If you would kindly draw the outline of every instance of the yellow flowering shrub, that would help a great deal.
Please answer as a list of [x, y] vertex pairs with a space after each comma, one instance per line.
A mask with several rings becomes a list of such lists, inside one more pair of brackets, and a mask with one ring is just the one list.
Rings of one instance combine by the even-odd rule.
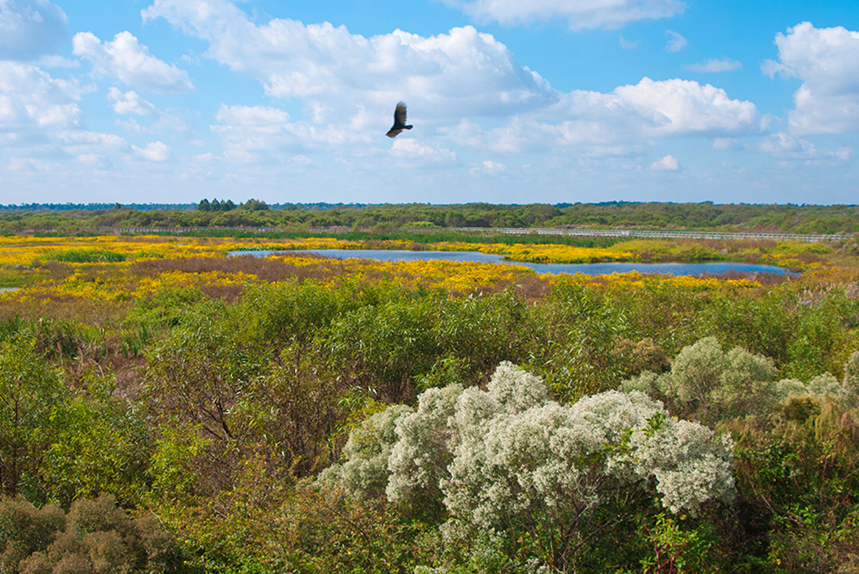
[[664, 274], [650, 274], [633, 271], [625, 273], [614, 273], [607, 275], [592, 276], [583, 274], [558, 274], [556, 281], [573, 282], [607, 290], [620, 289], [648, 289], [658, 286], [691, 291], [696, 292], [723, 289], [748, 289], [762, 287], [759, 282], [748, 279], [720, 279], [713, 277], [676, 276]]
[[123, 255], [130, 259], [142, 259], [199, 256], [210, 256], [244, 248], [257, 243], [253, 240], [248, 241], [202, 238], [185, 238], [150, 236], [137, 236], [131, 237], [117, 236], [71, 237], [22, 237], [9, 236], [0, 238], [0, 266], [21, 265], [26, 266], [59, 258], [72, 251], [83, 252], [95, 250], [104, 251]]
[[432, 289], [442, 289], [459, 292], [491, 287], [501, 283], [509, 284], [524, 276], [536, 276], [535, 272], [529, 268], [515, 265], [501, 265], [490, 263], [444, 261], [436, 260], [384, 261], [350, 258], [340, 260], [290, 256], [287, 261], [294, 265], [308, 267], [320, 267], [333, 273], [324, 283], [333, 284], [340, 282], [345, 278], [365, 282], [386, 279], [406, 287], [415, 288], [419, 285]]
[[23, 302], [48, 298], [71, 298], [94, 301], [122, 301], [149, 296], [166, 287], [214, 287], [239, 286], [257, 281], [256, 277], [248, 274], [215, 272], [197, 273], [169, 272], [153, 276], [126, 275], [122, 271], [127, 264], [116, 263], [112, 264], [100, 264], [98, 268], [74, 273], [58, 281], [50, 280], [40, 282], [17, 290], [0, 293], [0, 300], [15, 300]]
[[510, 260], [534, 263], [567, 264], [627, 261], [634, 259], [634, 255], [627, 251], [614, 251], [602, 248], [586, 248], [563, 245], [536, 245], [518, 244], [512, 245], [492, 244], [479, 249], [484, 253], [499, 254]]
[[758, 263], [767, 265], [771, 265], [783, 268], [801, 271], [817, 270], [828, 265], [822, 261], [810, 260], [799, 257], [795, 254], [765, 253], [759, 256]]

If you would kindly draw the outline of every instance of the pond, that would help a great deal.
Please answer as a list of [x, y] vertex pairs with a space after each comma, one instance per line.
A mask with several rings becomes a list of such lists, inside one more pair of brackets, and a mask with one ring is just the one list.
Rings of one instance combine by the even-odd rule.
[[580, 273], [591, 275], [603, 275], [636, 271], [642, 273], [681, 275], [696, 275], [704, 273], [719, 274], [731, 271], [754, 273], [769, 273], [786, 274], [787, 270], [774, 266], [729, 262], [691, 263], [603, 263], [581, 264], [549, 264], [527, 263], [503, 260], [501, 255], [471, 252], [382, 250], [327, 250], [279, 251], [232, 251], [230, 255], [251, 255], [262, 257], [278, 253], [312, 253], [334, 258], [360, 258], [387, 261], [440, 260], [464, 262], [474, 262], [518, 265], [528, 267], [541, 274]]

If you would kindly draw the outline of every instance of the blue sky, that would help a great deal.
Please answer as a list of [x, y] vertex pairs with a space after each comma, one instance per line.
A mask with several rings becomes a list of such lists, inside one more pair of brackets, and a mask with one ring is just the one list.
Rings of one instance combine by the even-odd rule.
[[[278, 202], [410, 203], [658, 201], [736, 203], [859, 204], [859, 5], [858, 1], [531, 0], [338, 0], [311, 2], [264, 0], [118, 0], [111, 2], [68, 0], [0, 0], [0, 203], [58, 202], [183, 203], [208, 198]], [[406, 100], [413, 129], [392, 140], [385, 136], [397, 101]]]

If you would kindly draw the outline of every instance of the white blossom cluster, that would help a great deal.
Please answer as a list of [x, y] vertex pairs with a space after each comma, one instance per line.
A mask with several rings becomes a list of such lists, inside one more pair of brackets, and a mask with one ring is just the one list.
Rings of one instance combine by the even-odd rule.
[[389, 499], [394, 502], [410, 500], [417, 496], [426, 496], [436, 500], [440, 498], [439, 484], [445, 473], [451, 458], [450, 446], [456, 435], [453, 419], [455, 405], [463, 390], [460, 385], [451, 385], [441, 389], [431, 388], [419, 395], [418, 410], [398, 420], [396, 431], [398, 439], [391, 451], [387, 466], [391, 473], [386, 492]]
[[[694, 513], [705, 500], [733, 495], [731, 444], [714, 439], [713, 432], [703, 426], [669, 417], [662, 404], [637, 391], [629, 394], [612, 391], [585, 398], [569, 407], [548, 401], [517, 412], [497, 412], [464, 430], [462, 442], [455, 448], [448, 479], [441, 483], [445, 504], [456, 516], [465, 517], [481, 528], [498, 527], [512, 517], [526, 513], [549, 513], [560, 517], [569, 514], [579, 515], [601, 503], [604, 491], [655, 484], [664, 506], [675, 512], [685, 509]], [[505, 376], [504, 368], [513, 368], [502, 364], [495, 376]]]
[[647, 371], [621, 384], [621, 390], [628, 391], [654, 392], [692, 406], [696, 409], [707, 409], [717, 415], [741, 415], [762, 410], [793, 397], [805, 396], [818, 397], [828, 396], [849, 409], [859, 405], [859, 353], [853, 353], [845, 368], [845, 380], [841, 382], [829, 373], [817, 376], [806, 383], [793, 379], [777, 380], [778, 372], [772, 360], [737, 347], [725, 353], [715, 337], [708, 337], [684, 348], [675, 359], [669, 372], [658, 375]]
[[332, 465], [319, 475], [319, 482], [335, 485], [354, 497], [360, 499], [374, 498], [384, 494], [388, 479], [388, 461], [393, 446], [397, 439], [395, 432], [396, 421], [412, 412], [411, 408], [405, 405], [393, 405], [363, 421], [361, 426], [351, 431], [343, 452], [344, 463]]
[[[585, 398], [570, 406], [550, 401], [544, 381], [506, 362], [499, 366], [485, 390], [455, 386], [428, 390], [419, 397], [418, 409], [412, 412], [398, 405], [376, 415], [351, 436], [344, 453], [346, 462], [325, 472], [323, 479], [336, 481], [355, 496], [372, 496], [379, 492], [381, 459], [388, 453], [386, 493], [390, 501], [404, 501], [423, 496], [439, 497], [455, 518], [484, 529], [500, 528], [526, 515], [556, 522], [583, 515], [589, 509], [601, 503], [606, 492], [654, 487], [666, 509], [695, 512], [704, 500], [732, 497], [734, 484], [731, 474], [731, 442], [717, 439], [707, 427], [670, 417], [661, 403], [640, 392], [623, 393], [612, 391]], [[393, 422], [395, 441], [389, 430]]]

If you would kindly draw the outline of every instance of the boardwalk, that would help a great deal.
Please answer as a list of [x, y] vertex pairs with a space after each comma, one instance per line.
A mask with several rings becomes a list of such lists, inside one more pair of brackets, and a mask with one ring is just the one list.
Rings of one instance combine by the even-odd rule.
[[[450, 227], [446, 228], [406, 228], [405, 231], [414, 232], [453, 231], [512, 234], [513, 235], [551, 235], [587, 237], [677, 239], [746, 240], [765, 240], [815, 242], [835, 242], [857, 238], [854, 234], [802, 234], [747, 232], [689, 231], [623, 229], [551, 228], [499, 228]], [[355, 229], [348, 227], [304, 228], [263, 227], [93, 227], [75, 230], [81, 232], [109, 235], [116, 234], [128, 234], [132, 235], [145, 234], [196, 233], [208, 231], [225, 232], [279, 233], [286, 232], [297, 232], [334, 234], [356, 231], [371, 233], [371, 229]], [[50, 232], [55, 230], [38, 229], [40, 230], [21, 230], [20, 234], [31, 234], [35, 232]]]
[[[547, 228], [493, 228], [486, 231], [510, 234], [525, 235], [529, 234], [544, 235], [557, 235], [587, 237], [637, 238], [682, 239], [746, 240], [768, 240], [814, 242], [833, 242], [850, 239], [853, 235], [843, 234], [801, 234], [746, 232], [686, 231], [650, 230], [616, 229]], [[474, 231], [474, 228], [446, 228], [450, 229]]]

